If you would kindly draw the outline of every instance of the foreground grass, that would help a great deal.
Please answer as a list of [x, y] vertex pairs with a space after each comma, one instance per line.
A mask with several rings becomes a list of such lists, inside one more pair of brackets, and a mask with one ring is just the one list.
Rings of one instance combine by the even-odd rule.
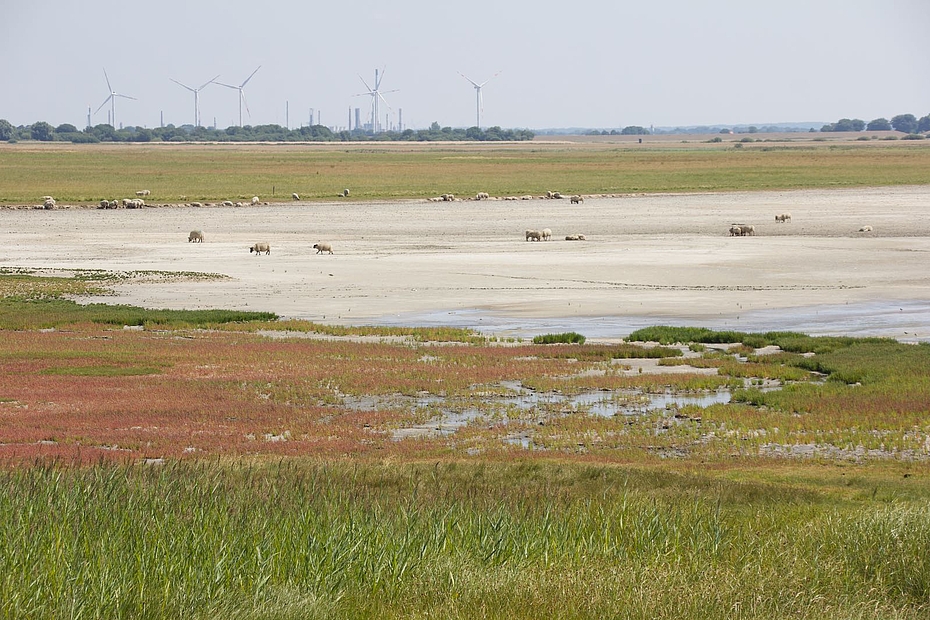
[[568, 193], [674, 192], [878, 186], [927, 183], [926, 171], [930, 166], [930, 148], [920, 144], [909, 144], [782, 147], [760, 146], [738, 149], [727, 146], [688, 149], [636, 148], [567, 148], [529, 143], [503, 146], [488, 145], [444, 146], [423, 150], [307, 147], [303, 148], [143, 145], [91, 145], [46, 149], [25, 145], [0, 145], [0, 204], [38, 204], [42, 195], [51, 194], [62, 203], [88, 203], [130, 196], [143, 187], [152, 191], [148, 203], [191, 201], [247, 200], [257, 194], [264, 200], [289, 200], [293, 191], [306, 200], [334, 199], [343, 188], [352, 188], [352, 200], [420, 198], [446, 193], [468, 196], [484, 190], [495, 196], [538, 194], [553, 189]]
[[292, 461], [273, 464], [236, 465], [213, 463], [71, 469], [43, 466], [0, 473], [0, 576], [0, 618], [209, 618], [221, 615], [237, 618], [475, 618], [725, 618], [923, 618], [930, 610], [930, 508], [926, 483], [883, 471], [868, 473], [835, 468], [767, 473], [713, 473], [557, 464], [359, 464]]

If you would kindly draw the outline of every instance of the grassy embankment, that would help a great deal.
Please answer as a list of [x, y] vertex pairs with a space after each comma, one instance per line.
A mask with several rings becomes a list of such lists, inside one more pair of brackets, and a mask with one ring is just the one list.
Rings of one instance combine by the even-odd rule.
[[150, 203], [177, 203], [185, 195], [188, 201], [248, 200], [255, 194], [266, 200], [289, 200], [293, 191], [306, 200], [334, 200], [344, 187], [352, 190], [352, 200], [422, 198], [448, 192], [467, 197], [484, 190], [495, 196], [540, 194], [549, 189], [570, 193], [684, 192], [877, 186], [926, 183], [930, 160], [930, 149], [922, 144], [781, 146], [755, 145], [737, 149], [727, 145], [705, 145], [694, 149], [571, 147], [528, 143], [515, 146], [473, 145], [417, 149], [286, 147], [134, 145], [87, 145], [70, 148], [38, 148], [33, 145], [0, 145], [0, 204], [37, 205], [42, 195], [51, 194], [61, 203], [95, 203], [102, 199], [132, 197], [137, 189], [151, 189]]

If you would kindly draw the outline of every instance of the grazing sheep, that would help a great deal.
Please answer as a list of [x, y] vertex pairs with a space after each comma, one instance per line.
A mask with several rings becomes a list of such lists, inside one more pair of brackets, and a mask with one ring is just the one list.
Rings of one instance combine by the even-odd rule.
[[192, 230], [189, 234], [188, 242], [195, 242], [202, 243], [204, 240], [204, 236], [202, 231], [198, 230]]
[[139, 209], [143, 208], [145, 203], [142, 199], [132, 199], [127, 202], [126, 207], [128, 209]]
[[314, 244], [313, 248], [317, 250], [317, 255], [324, 252], [328, 252], [329, 254], [333, 254], [333, 250], [330, 243], [325, 243], [321, 242], [321, 243]]
[[519, 198], [522, 200], [531, 200], [535, 198], [531, 195], [524, 195]]
[[295, 192], [296, 193], [292, 193], [292, 199], [296, 201], [299, 201], [300, 199], [299, 195]]
[[547, 228], [546, 228], [541, 231], [542, 240], [551, 240], [552, 234], [552, 233], [551, 229]]
[[755, 236], [755, 229], [753, 225], [741, 225], [741, 236], [747, 236], [745, 235]]
[[506, 201], [515, 201], [520, 200], [515, 196], [508, 196], [503, 199]]
[[476, 196], [476, 200], [486, 200], [490, 197], [488, 193], [486, 192], [478, 192]]
[[45, 200], [43, 205], [45, 210], [51, 210], [56, 208], [56, 201], [52, 198], [50, 197]]
[[227, 200], [222, 202], [222, 206], [226, 207], [230, 207], [234, 206], [232, 201]]
[[586, 241], [586, 238], [584, 234], [578, 234], [578, 240], [581, 241]]
[[586, 239], [585, 235], [581, 234], [576, 234], [572, 235], [567, 235], [565, 238], [566, 241], [585, 241]]
[[739, 225], [734, 225], [729, 228], [730, 237], [731, 236], [742, 236], [742, 229]]
[[444, 198], [440, 197], [431, 197], [427, 199], [430, 202], [442, 202]]
[[251, 203], [254, 207], [254, 205], [258, 205], [260, 202], [260, 201], [259, 197], [255, 196], [253, 196], [251, 200]]
[[584, 201], [583, 197], [579, 195], [573, 195], [570, 200], [572, 205], [573, 204], [577, 204], [585, 202]]
[[110, 206], [109, 200], [103, 198], [100, 202], [100, 207], [98, 208], [104, 209], [108, 209]]
[[554, 196], [554, 192], [552, 191], [547, 191], [545, 197], [548, 199], [552, 199]]
[[553, 192], [552, 194], [552, 198], [555, 199], [562, 199], [564, 198], [562, 194], [559, 192]]
[[270, 254], [270, 245], [267, 243], [256, 243], [249, 248], [250, 253], [255, 252], [256, 255], [260, 255], [263, 251], [266, 255]]
[[135, 192], [136, 196], [142, 197], [143, 196], [147, 196], [151, 194], [150, 190], [140, 190]]
[[342, 196], [345, 197], [349, 197], [350, 193], [350, 190], [347, 188], [345, 188], [342, 193]]
[[198, 202], [193, 202], [189, 204], [192, 207], [202, 207], [202, 203]]
[[871, 232], [873, 229], [871, 225], [866, 225], [861, 227], [858, 231], [859, 232]]
[[791, 214], [789, 213], [782, 213], [784, 214], [779, 214], [775, 216], [775, 221], [778, 222], [784, 223], [792, 221], [791, 220]]
[[445, 201], [454, 201], [455, 199], [454, 195], [452, 194], [443, 194], [441, 198]]
[[526, 241], [540, 241], [542, 237], [542, 232], [535, 230], [529, 229], [525, 231]]

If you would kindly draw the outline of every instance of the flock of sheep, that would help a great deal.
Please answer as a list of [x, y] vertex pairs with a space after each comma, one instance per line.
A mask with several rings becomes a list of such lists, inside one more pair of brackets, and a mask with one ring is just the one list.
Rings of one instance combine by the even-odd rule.
[[[557, 191], [547, 191], [545, 195], [536, 196], [532, 195], [497, 197], [492, 197], [486, 192], [478, 192], [474, 198], [457, 199], [454, 194], [443, 194], [439, 196], [427, 198], [431, 202], [450, 202], [458, 200], [474, 200], [478, 201], [487, 200], [497, 200], [512, 201], [542, 199], [563, 199], [566, 197]], [[584, 202], [584, 197], [580, 195], [574, 195], [570, 197], [571, 204], [579, 204]]]

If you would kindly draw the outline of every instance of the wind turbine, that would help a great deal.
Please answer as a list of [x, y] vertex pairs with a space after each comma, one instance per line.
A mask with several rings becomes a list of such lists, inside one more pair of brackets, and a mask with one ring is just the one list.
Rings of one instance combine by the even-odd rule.
[[94, 113], [95, 114], [101, 110], [109, 101], [111, 105], [111, 115], [110, 119], [112, 123], [112, 127], [116, 130], [115, 111], [115, 99], [118, 97], [134, 100], [136, 100], [136, 98], [118, 93], [113, 90], [109, 81], [108, 76], [104, 67], [104, 73], [108, 88], [110, 94], [98, 108]]
[[390, 110], [390, 106], [384, 98], [382, 94], [396, 92], [400, 89], [396, 89], [385, 91], [381, 91], [380, 86], [384, 73], [384, 69], [381, 70], [380, 78], [377, 68], [375, 74], [374, 88], [369, 87], [363, 78], [359, 75], [360, 79], [368, 90], [368, 93], [360, 93], [352, 96], [362, 96], [367, 95], [372, 97], [372, 133], [379, 133], [379, 116], [378, 114], [379, 100], [383, 102]]
[[194, 126], [195, 128], [200, 126], [199, 104], [199, 91], [215, 81], [219, 76], [219, 74], [209, 81], [195, 89], [188, 86], [172, 78], [168, 78], [172, 81], [186, 89], [194, 93], [194, 103], [195, 121]]
[[483, 98], [480, 90], [490, 81], [499, 75], [502, 71], [499, 71], [487, 80], [479, 84], [469, 78], [460, 72], [458, 73], [473, 85], [476, 91], [476, 125], [480, 130], [480, 116], [483, 109]]
[[242, 107], [244, 102], [245, 104], [246, 110], [250, 118], [250, 113], [244, 96], [243, 89], [244, 87], [261, 67], [260, 66], [254, 70], [247, 79], [238, 86], [217, 82], [218, 85], [237, 90], [239, 94], [239, 126], [242, 127]]

